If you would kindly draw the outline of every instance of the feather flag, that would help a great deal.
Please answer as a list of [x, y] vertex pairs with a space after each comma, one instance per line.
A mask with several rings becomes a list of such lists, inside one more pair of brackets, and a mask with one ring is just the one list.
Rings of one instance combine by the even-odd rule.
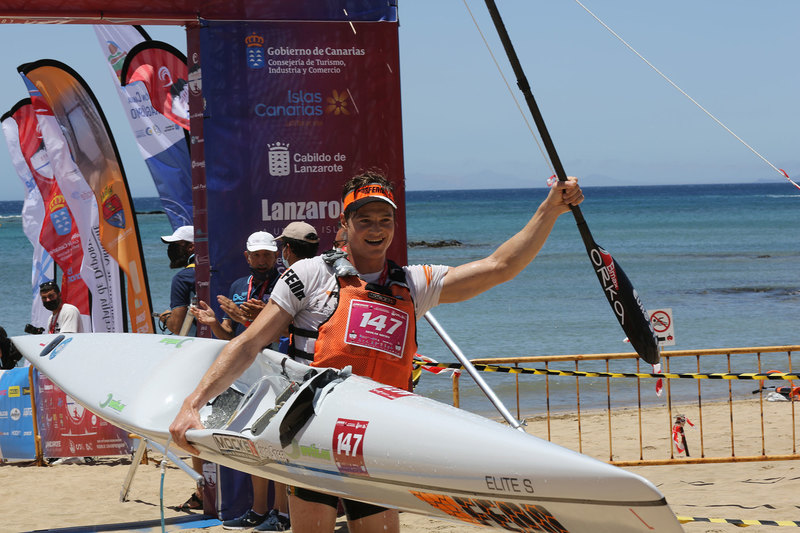
[[3, 121], [5, 131], [6, 120], [13, 120], [18, 129], [18, 142], [24, 161], [34, 180], [43, 200], [44, 214], [41, 231], [38, 238], [40, 243], [62, 270], [61, 294], [64, 301], [77, 307], [82, 317], [84, 331], [91, 331], [89, 292], [81, 274], [81, 268], [83, 261], [83, 247], [80, 235], [72, 213], [62, 192], [53, 175], [53, 169], [45, 145], [39, 132], [36, 114], [30, 100], [26, 99], [19, 103], [7, 114], [10, 118]]
[[160, 113], [184, 129], [189, 131], [189, 78], [186, 57], [179, 51], [167, 43], [155, 41], [146, 41], [135, 46], [128, 53], [121, 71], [121, 82], [124, 86], [140, 81], [146, 87], [152, 106]]
[[13, 115], [18, 108], [24, 105], [30, 105], [30, 101], [26, 99], [17, 104], [0, 119], [12, 163], [26, 190], [22, 211], [22, 223], [23, 231], [33, 247], [31, 282], [31, 299], [32, 303], [30, 324], [36, 327], [46, 327], [51, 313], [43, 307], [39, 294], [39, 285], [54, 278], [54, 261], [39, 241], [39, 237], [44, 223], [45, 209], [42, 197], [29, 167], [22, 152], [19, 139], [19, 127]]
[[[66, 149], [52, 154], [57, 179], [66, 178], [77, 186], [81, 176], [93, 194], [102, 216], [98, 222], [99, 236], [102, 246], [126, 274], [128, 294], [127, 303], [131, 331], [139, 333], [153, 333], [154, 329], [148, 283], [137, 223], [131, 202], [127, 180], [122, 169], [117, 150], [106, 121], [93, 94], [81, 77], [68, 66], [52, 60], [42, 60], [19, 68], [24, 79], [28, 80], [32, 101], [40, 114], [40, 125], [46, 143], [45, 127], [56, 135], [59, 124], [70, 147], [74, 162]], [[48, 118], [44, 111], [40, 112], [35, 95], [40, 93], [44, 109], [48, 103], [53, 114], [52, 120], [42, 120]], [[114, 298], [113, 304], [121, 303], [124, 299]]]
[[191, 161], [185, 131], [156, 110], [152, 104], [145, 84], [141, 81], [134, 81], [122, 88], [120, 81], [123, 65], [129, 51], [139, 43], [150, 42], [146, 33], [138, 27], [119, 25], [95, 25], [94, 29], [108, 64], [109, 69], [141, 154], [147, 165], [173, 230], [184, 225], [192, 225]]
[[63, 194], [65, 205], [68, 206], [80, 236], [83, 249], [83, 261], [81, 265], [81, 276], [91, 294], [91, 312], [92, 322], [91, 331], [100, 332], [124, 331], [124, 319], [121, 305], [122, 297], [120, 286], [119, 267], [102, 246], [100, 240], [97, 204], [89, 187], [75, 164], [70, 148], [60, 125], [56, 120], [49, 105], [33, 82], [23, 75], [22, 78], [27, 86], [36, 118], [36, 125], [52, 169], [53, 176]]

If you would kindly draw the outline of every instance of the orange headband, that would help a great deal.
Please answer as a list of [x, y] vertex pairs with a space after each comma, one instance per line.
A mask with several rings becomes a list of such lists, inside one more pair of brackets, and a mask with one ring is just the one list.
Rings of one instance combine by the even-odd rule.
[[357, 209], [367, 203], [374, 201], [383, 201], [389, 203], [393, 208], [397, 209], [392, 192], [382, 185], [373, 183], [359, 188], [349, 192], [346, 196], [343, 202], [343, 212], [353, 209]]

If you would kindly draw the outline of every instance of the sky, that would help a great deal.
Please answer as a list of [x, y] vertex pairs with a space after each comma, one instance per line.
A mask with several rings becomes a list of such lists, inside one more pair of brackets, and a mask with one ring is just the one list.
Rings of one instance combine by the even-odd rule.
[[[567, 175], [577, 175], [584, 186], [685, 184], [690, 183], [787, 182], [773, 168], [714, 121], [613, 36], [575, 0], [498, 0], [498, 6]], [[405, 172], [408, 190], [540, 187], [553, 172], [524, 119], [534, 125], [482, 0], [398, 0]], [[636, 0], [581, 0], [583, 4], [671, 80], [768, 161], [800, 179], [800, 109], [800, 59], [800, 3], [795, 0], [723, 0], [651, 2]], [[92, 27], [81, 25], [0, 25], [0, 115], [27, 95], [16, 70], [20, 64], [46, 58], [64, 61], [88, 81], [109, 120], [134, 197], [157, 195], [120, 105]], [[0, 200], [20, 200], [24, 191], [4, 148], [0, 148]], [[183, 27], [145, 26], [151, 37], [186, 51]], [[498, 60], [512, 91], [498, 72], [491, 54]]]

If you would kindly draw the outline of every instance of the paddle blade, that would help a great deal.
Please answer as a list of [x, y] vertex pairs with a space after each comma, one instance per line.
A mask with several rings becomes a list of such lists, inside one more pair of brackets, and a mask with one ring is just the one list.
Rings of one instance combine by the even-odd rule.
[[587, 246], [588, 253], [604, 292], [614, 313], [632, 345], [642, 360], [650, 364], [656, 364], [660, 361], [658, 342], [648, 314], [639, 297], [625, 273], [613, 257], [593, 241], [591, 246]]

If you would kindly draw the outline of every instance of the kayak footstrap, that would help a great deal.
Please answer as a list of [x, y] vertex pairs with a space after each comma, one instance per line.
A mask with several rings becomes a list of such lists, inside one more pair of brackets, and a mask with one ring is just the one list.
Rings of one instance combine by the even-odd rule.
[[314, 402], [317, 392], [332, 382], [340, 378], [339, 372], [333, 369], [327, 369], [316, 375], [296, 393], [280, 423], [279, 430], [280, 442], [282, 447], [288, 446], [297, 434], [314, 415]]

